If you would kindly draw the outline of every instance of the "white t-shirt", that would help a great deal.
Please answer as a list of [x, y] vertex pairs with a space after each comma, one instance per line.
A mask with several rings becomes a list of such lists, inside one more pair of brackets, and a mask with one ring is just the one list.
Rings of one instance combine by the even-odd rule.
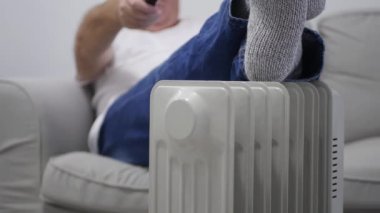
[[112, 64], [98, 80], [94, 83], [95, 87], [95, 93], [91, 103], [96, 110], [97, 117], [91, 129], [89, 136], [89, 147], [91, 152], [98, 153], [98, 139], [100, 128], [104, 120], [105, 115], [109, 106], [121, 95], [130, 89], [140, 80], [156, 67], [166, 60], [170, 55], [197, 33], [198, 33], [204, 21], [201, 19], [195, 19], [183, 18], [176, 26], [157, 32], [152, 32], [139, 30], [123, 29], [118, 35], [112, 45], [114, 52], [114, 60]]

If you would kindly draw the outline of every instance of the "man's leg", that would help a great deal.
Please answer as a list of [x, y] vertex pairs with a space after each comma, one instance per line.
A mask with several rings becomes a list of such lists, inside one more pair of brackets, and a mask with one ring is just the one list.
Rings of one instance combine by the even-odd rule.
[[165, 62], [154, 70], [134, 87], [115, 102], [108, 111], [100, 133], [99, 149], [100, 154], [114, 158], [125, 162], [142, 166], [148, 166], [149, 162], [149, 117], [150, 95], [152, 89], [156, 82], [160, 80], [219, 80], [224, 81], [237, 79], [231, 79], [231, 72], [233, 61], [239, 51], [242, 42], [246, 35], [247, 20], [230, 17], [230, 2], [227, 0], [223, 2], [219, 11], [205, 23], [200, 33], [188, 42], [177, 51]]
[[[247, 28], [247, 20], [243, 19], [233, 18], [230, 15], [230, 8], [231, 4], [226, 0], [222, 5], [220, 11], [217, 13], [206, 22], [200, 33], [177, 51], [164, 63], [153, 71], [133, 88], [117, 100], [111, 107], [108, 112], [101, 131], [99, 145], [100, 154], [107, 156], [129, 163], [148, 167], [149, 161], [149, 117], [150, 95], [153, 86], [160, 80], [237, 80], [244, 81], [248, 79], [244, 67], [245, 39]], [[322, 67], [323, 59], [323, 43], [319, 35], [312, 31], [305, 29], [302, 35], [302, 43], [304, 50], [302, 58], [302, 62], [304, 70], [296, 75], [289, 75], [287, 80], [314, 80], [318, 78]], [[232, 14], [237, 15], [244, 18], [244, 10], [234, 10]], [[239, 4], [234, 4], [245, 0], [234, 0], [232, 4], [233, 9], [240, 8]]]

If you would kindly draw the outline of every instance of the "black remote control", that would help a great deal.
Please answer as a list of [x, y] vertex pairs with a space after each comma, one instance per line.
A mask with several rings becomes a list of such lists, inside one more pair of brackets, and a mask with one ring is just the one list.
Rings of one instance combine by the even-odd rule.
[[153, 6], [156, 4], [157, 0], [146, 0], [147, 3]]

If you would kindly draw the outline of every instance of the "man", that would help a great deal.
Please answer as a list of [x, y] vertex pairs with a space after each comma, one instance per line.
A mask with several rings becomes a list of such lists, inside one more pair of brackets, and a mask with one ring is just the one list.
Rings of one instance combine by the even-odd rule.
[[[322, 65], [323, 44], [320, 38], [316, 33], [304, 28], [305, 21], [319, 14], [324, 8], [324, 0], [247, 0], [225, 0], [222, 4], [219, 11], [205, 22], [200, 32], [176, 51], [164, 62], [154, 69], [152, 68], [145, 76], [135, 79], [134, 83], [123, 92], [116, 92], [101, 109], [103, 113], [96, 122], [93, 134], [93, 149], [104, 155], [129, 163], [144, 166], [149, 166], [149, 99], [151, 90], [155, 83], [162, 79], [173, 80], [234, 80], [273, 81], [296, 80], [314, 80], [318, 78]], [[123, 54], [126, 58], [118, 58], [111, 47], [112, 42], [123, 27], [131, 29], [141, 29], [141, 36], [146, 32], [157, 33], [167, 30], [173, 30], [181, 24], [178, 18], [178, 0], [159, 0], [156, 6], [152, 6], [141, 0], [109, 0], [96, 7], [87, 14], [78, 32], [76, 47], [76, 58], [78, 70], [78, 79], [83, 82], [98, 82], [104, 76], [116, 69], [118, 62], [135, 56], [136, 50], [129, 54]], [[144, 64], [150, 61], [149, 57], [141, 57], [140, 63]], [[144, 46], [145, 41], [139, 41], [138, 46]], [[132, 43], [135, 41], [126, 39], [124, 43]], [[110, 71], [107, 67], [114, 67]], [[147, 47], [147, 52], [152, 51]]]
[[[78, 75], [80, 81], [90, 82], [95, 80], [104, 72], [106, 67], [111, 63], [113, 57], [113, 53], [111, 48], [111, 44], [117, 35], [124, 27], [132, 29], [142, 29], [150, 31], [159, 31], [168, 28], [177, 24], [179, 11], [179, 4], [178, 0], [164, 0], [158, 3], [156, 7], [150, 5], [141, 0], [107, 0], [106, 2], [93, 8], [86, 16], [83, 21], [77, 34], [77, 38], [75, 51]], [[132, 41], [124, 41], [127, 42], [134, 42]]]

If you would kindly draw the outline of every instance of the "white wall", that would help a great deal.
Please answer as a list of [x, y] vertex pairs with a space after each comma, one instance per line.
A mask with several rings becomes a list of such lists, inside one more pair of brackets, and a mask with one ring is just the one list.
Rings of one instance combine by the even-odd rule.
[[63, 76], [73, 75], [74, 66], [72, 50], [73, 44], [73, 37], [80, 19], [88, 7], [102, 0], [4, 0], [0, 0], [0, 76], [50, 76], [54, 75]]
[[202, 16], [202, 17], [211, 15], [212, 14], [218, 9], [222, 1], [223, 0], [181, 0], [181, 12], [183, 16]]
[[[75, 69], [73, 57], [73, 44], [75, 32], [82, 17], [87, 10], [94, 5], [104, 1], [102, 0], [0, 0], [0, 77], [17, 77], [64, 76], [73, 77]], [[183, 12], [185, 16], [208, 14], [215, 10], [221, 0], [183, 0], [182, 5]]]

